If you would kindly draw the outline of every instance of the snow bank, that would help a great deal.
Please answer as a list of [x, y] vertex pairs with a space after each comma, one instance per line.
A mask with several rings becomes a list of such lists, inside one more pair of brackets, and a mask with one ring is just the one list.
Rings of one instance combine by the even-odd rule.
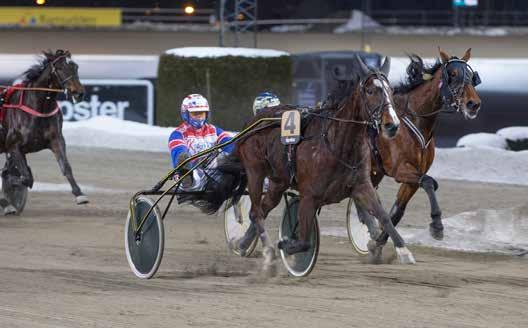
[[498, 210], [481, 210], [468, 212], [464, 212], [444, 220], [445, 231], [444, 232], [444, 240], [438, 241], [429, 236], [429, 232], [425, 229], [402, 229], [403, 236], [409, 243], [448, 249], [455, 250], [483, 252], [494, 252], [511, 254], [515, 255], [528, 254], [528, 203], [522, 206], [510, 209]]
[[[466, 212], [444, 219], [444, 239], [440, 241], [433, 239], [430, 235], [428, 229], [406, 228], [400, 227], [398, 230], [407, 243], [445, 249], [475, 252], [491, 252], [515, 255], [528, 255], [528, 202], [522, 206], [510, 209], [496, 210], [483, 210]], [[346, 229], [339, 227], [330, 227], [320, 229], [323, 235], [342, 237], [348, 237]]]
[[367, 29], [377, 28], [381, 25], [369, 16], [358, 10], [352, 10], [350, 19], [346, 23], [334, 29], [334, 33], [342, 33], [360, 31], [362, 28]]
[[498, 130], [496, 134], [486, 133], [479, 133], [469, 134], [461, 138], [457, 142], [457, 147], [489, 148], [507, 149], [514, 150], [525, 150], [527, 146], [522, 144], [528, 144], [528, 127], [509, 127]]
[[196, 57], [200, 58], [229, 56], [252, 57], [269, 57], [290, 56], [287, 52], [269, 49], [241, 48], [217, 47], [186, 47], [182, 48], [177, 48], [168, 50], [164, 53], [181, 57]]
[[458, 140], [456, 146], [459, 147], [464, 147], [487, 148], [492, 148], [507, 149], [508, 147], [506, 139], [502, 136], [496, 134], [488, 133], [475, 133], [473, 134], [469, 134], [463, 137]]
[[508, 140], [528, 140], [528, 127], [508, 127], [498, 130], [496, 133], [497, 135], [502, 137]]
[[491, 148], [484, 149], [474, 148], [438, 148], [436, 152], [435, 160], [428, 174], [436, 178], [482, 182], [500, 183], [509, 184], [528, 185], [528, 151], [515, 152]]
[[[514, 152], [491, 148], [485, 149], [471, 148], [437, 149], [435, 160], [429, 174], [436, 178], [487, 182], [528, 185], [528, 151]], [[143, 151], [168, 152], [167, 143], [168, 137], [174, 128], [164, 128], [128, 121], [124, 121], [109, 117], [99, 116], [86, 121], [76, 122], [65, 122], [63, 132], [68, 146], [81, 146]]]
[[117, 149], [163, 152], [168, 151], [167, 142], [170, 134], [174, 128], [166, 128], [148, 125], [129, 121], [125, 121], [110, 117], [104, 116], [99, 116], [88, 120], [76, 122], [64, 122], [63, 128], [63, 132], [68, 146], [78, 146], [97, 147]]

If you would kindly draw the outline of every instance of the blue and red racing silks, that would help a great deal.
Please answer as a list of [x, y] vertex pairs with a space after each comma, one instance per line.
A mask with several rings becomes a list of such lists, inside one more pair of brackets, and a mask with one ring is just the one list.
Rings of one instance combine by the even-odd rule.
[[[168, 143], [171, 154], [172, 163], [174, 168], [179, 164], [178, 159], [182, 153], [187, 153], [188, 156], [192, 156], [199, 152], [203, 151], [221, 143], [231, 140], [233, 136], [232, 133], [223, 130], [211, 124], [206, 123], [199, 129], [194, 128], [190, 124], [183, 122], [170, 135]], [[234, 144], [230, 144], [222, 149], [224, 152], [231, 153], [234, 148]]]

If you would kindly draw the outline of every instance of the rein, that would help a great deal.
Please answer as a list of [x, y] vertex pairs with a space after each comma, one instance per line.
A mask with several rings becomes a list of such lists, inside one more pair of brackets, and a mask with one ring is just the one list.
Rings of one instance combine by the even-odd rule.
[[13, 86], [0, 85], [0, 89], [10, 89], [26, 91], [37, 91], [50, 92], [61, 93], [65, 93], [65, 91], [64, 89], [44, 88], [37, 87], [33, 87]]

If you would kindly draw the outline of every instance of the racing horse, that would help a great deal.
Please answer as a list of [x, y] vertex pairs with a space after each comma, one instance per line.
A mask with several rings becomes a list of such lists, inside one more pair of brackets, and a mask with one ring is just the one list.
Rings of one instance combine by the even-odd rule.
[[[61, 170], [71, 185], [77, 204], [88, 203], [88, 198], [82, 192], [73, 176], [72, 170], [66, 155], [65, 141], [62, 132], [63, 115], [58, 106], [57, 97], [59, 89], [71, 95], [75, 102], [83, 98], [84, 88], [78, 78], [78, 66], [71, 58], [70, 52], [61, 50], [55, 52], [47, 51], [43, 53], [43, 57], [39, 63], [31, 67], [23, 74], [22, 83], [18, 84], [7, 90], [3, 97], [5, 102], [1, 110], [2, 126], [0, 138], [1, 150], [6, 153], [6, 164], [2, 174], [12, 185], [21, 185], [31, 188], [34, 181], [32, 173], [27, 163], [26, 154], [36, 152], [45, 149], [50, 149], [54, 154]], [[8, 174], [14, 167], [18, 171], [16, 175]]]
[[[372, 157], [372, 167], [371, 176], [373, 185], [377, 187], [385, 175], [392, 177], [401, 184], [394, 204], [391, 209], [390, 214], [393, 225], [397, 225], [403, 217], [407, 204], [419, 188], [423, 188], [429, 199], [431, 211], [430, 233], [434, 239], [443, 240], [443, 227], [440, 208], [435, 193], [439, 184], [427, 173], [433, 162], [435, 155], [435, 141], [434, 136], [440, 113], [461, 113], [465, 119], [473, 119], [477, 117], [482, 102], [474, 87], [480, 83], [479, 75], [468, 64], [471, 54], [471, 49], [467, 50], [462, 58], [450, 56], [439, 48], [440, 60], [430, 67], [425, 67], [422, 59], [416, 55], [410, 55], [411, 62], [407, 70], [408, 76], [406, 82], [395, 88], [394, 99], [398, 113], [403, 123], [397, 136], [391, 139], [381, 138], [374, 138], [373, 142], [375, 153]], [[364, 222], [370, 222], [368, 210], [361, 204], [356, 203], [359, 219]], [[381, 253], [381, 247], [369, 251], [379, 257]], [[384, 231], [379, 237], [386, 240], [389, 236]], [[378, 232], [371, 232], [374, 236]]]
[[[305, 111], [305, 119], [310, 121], [305, 125], [302, 140], [296, 147], [295, 158], [296, 172], [292, 178], [285, 156], [285, 147], [280, 140], [280, 128], [273, 124], [261, 128], [238, 142], [233, 153], [218, 166], [219, 176], [214, 183], [207, 184], [205, 192], [187, 196], [180, 201], [191, 202], [206, 213], [215, 213], [229, 197], [235, 203], [247, 187], [251, 201], [250, 218], [252, 223], [242, 238], [231, 243], [243, 251], [258, 235], [263, 245], [264, 269], [271, 269], [275, 254], [275, 249], [265, 229], [264, 221], [269, 212], [278, 205], [284, 192], [291, 187], [299, 191], [300, 199], [298, 217], [300, 228], [300, 238], [280, 241], [278, 247], [290, 255], [306, 251], [310, 248], [309, 235], [315, 220], [316, 212], [324, 205], [338, 202], [351, 196], [379, 220], [394, 242], [401, 263], [415, 263], [413, 255], [406, 247], [403, 239], [392, 225], [389, 217], [382, 206], [370, 178], [371, 164], [369, 146], [367, 142], [367, 126], [374, 126], [380, 129], [384, 138], [392, 138], [396, 135], [400, 122], [394, 110], [392, 90], [386, 77], [390, 68], [390, 58], [386, 59], [381, 68], [374, 70], [366, 66], [360, 58], [356, 57], [361, 69], [348, 86], [347, 92], [335, 108], [330, 109]], [[289, 105], [281, 105], [265, 109], [254, 118], [253, 122], [265, 117], [277, 117], [287, 110], [303, 108]], [[264, 177], [269, 177], [268, 189], [262, 198]]]

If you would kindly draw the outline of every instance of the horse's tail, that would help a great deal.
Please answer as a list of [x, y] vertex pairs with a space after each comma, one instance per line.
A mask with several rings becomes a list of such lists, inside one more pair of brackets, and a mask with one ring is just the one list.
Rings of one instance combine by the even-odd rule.
[[206, 171], [206, 182], [203, 192], [194, 192], [187, 194], [178, 195], [178, 203], [190, 203], [198, 208], [203, 212], [207, 214], [212, 214], [217, 212], [226, 200], [231, 199], [235, 204], [245, 192], [247, 185], [247, 177], [239, 157], [233, 154], [221, 159], [217, 167]]

